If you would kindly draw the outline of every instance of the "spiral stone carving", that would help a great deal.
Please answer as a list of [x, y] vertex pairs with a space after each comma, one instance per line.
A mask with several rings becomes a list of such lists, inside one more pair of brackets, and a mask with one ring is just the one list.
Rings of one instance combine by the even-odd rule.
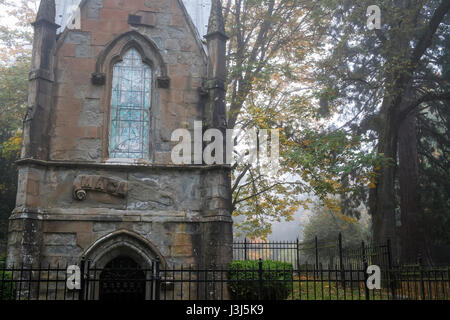
[[75, 193], [75, 197], [76, 199], [81, 201], [85, 200], [87, 196], [87, 192], [85, 190], [79, 189], [81, 190], [76, 190]]

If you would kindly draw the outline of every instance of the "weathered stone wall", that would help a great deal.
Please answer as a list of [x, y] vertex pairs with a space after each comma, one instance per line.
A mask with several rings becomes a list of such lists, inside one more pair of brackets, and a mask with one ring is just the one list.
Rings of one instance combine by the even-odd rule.
[[[202, 257], [207, 256], [209, 262], [216, 264], [226, 263], [231, 251], [231, 227], [228, 206], [229, 197], [227, 190], [226, 173], [228, 169], [209, 167], [123, 166], [104, 164], [85, 166], [76, 163], [69, 163], [33, 165], [21, 168], [20, 177], [27, 177], [28, 181], [20, 185], [17, 198], [17, 206], [11, 219], [9, 246], [9, 261], [15, 261], [14, 256], [23, 249], [24, 241], [27, 233], [40, 234], [33, 241], [30, 250], [41, 248], [38, 259], [42, 263], [76, 263], [82, 254], [96, 241], [102, 237], [117, 230], [130, 230], [150, 241], [156, 246], [169, 264], [202, 264], [208, 262]], [[126, 198], [122, 198], [106, 193], [89, 190], [84, 201], [76, 200], [73, 194], [73, 185], [77, 177], [97, 175], [126, 182], [128, 190]], [[24, 184], [29, 188], [23, 188]]]
[[[205, 99], [200, 96], [199, 89], [207, 75], [207, 59], [201, 43], [178, 0], [86, 0], [81, 8], [81, 30], [66, 30], [58, 37], [54, 51], [53, 101], [43, 107], [50, 111], [48, 139], [39, 141], [45, 144], [46, 155], [19, 160], [19, 184], [16, 207], [10, 221], [8, 249], [8, 263], [76, 264], [84, 253], [99, 247], [98, 242], [121, 230], [126, 230], [148, 242], [156, 253], [170, 264], [226, 264], [232, 257], [231, 244], [232, 240], [230, 203], [229, 168], [221, 166], [175, 166], [171, 164], [170, 155], [173, 144], [170, 140], [171, 132], [179, 127], [193, 130], [193, 120], [204, 120]], [[112, 64], [129, 41], [140, 44], [153, 70], [150, 142], [151, 155], [149, 159], [133, 163], [116, 164], [108, 162], [108, 134], [111, 74]], [[109, 191], [107, 187], [82, 190], [80, 198], [73, 191], [81, 176], [104, 178], [108, 181], [119, 181], [127, 186], [126, 196]], [[130, 14], [140, 16], [140, 23], [131, 25], [127, 21]], [[92, 81], [93, 75], [104, 75], [104, 81]]]

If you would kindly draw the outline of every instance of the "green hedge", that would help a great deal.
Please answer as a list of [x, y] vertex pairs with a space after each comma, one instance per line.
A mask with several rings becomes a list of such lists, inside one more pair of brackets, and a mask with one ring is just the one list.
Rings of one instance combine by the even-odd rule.
[[0, 301], [7, 300], [14, 300], [15, 298], [15, 286], [13, 282], [11, 282], [12, 278], [11, 272], [4, 272], [0, 270]]
[[[0, 272], [0, 301], [5, 300], [14, 300], [15, 298], [15, 286], [13, 282], [11, 282], [12, 278], [12, 276], [11, 272], [5, 271], [4, 273], [1, 269]], [[0, 268], [4, 268], [6, 264], [6, 258], [3, 254], [0, 257]]]
[[[229, 279], [229, 290], [232, 299], [247, 300], [254, 300], [258, 299], [259, 291], [259, 261], [247, 260], [234, 261], [229, 264], [228, 281]], [[293, 267], [291, 263], [287, 263], [269, 260], [264, 260], [262, 263], [262, 276], [263, 282], [261, 299], [266, 300], [283, 300], [287, 298], [291, 292], [293, 284], [292, 280], [293, 274]]]

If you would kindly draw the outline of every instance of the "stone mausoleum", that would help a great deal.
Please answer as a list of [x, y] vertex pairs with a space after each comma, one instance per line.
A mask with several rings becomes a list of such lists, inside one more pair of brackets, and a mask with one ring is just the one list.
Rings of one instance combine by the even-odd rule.
[[83, 256], [100, 269], [118, 257], [126, 257], [146, 269], [158, 257], [163, 265], [195, 264], [206, 265], [224, 265], [232, 259], [232, 221], [230, 209], [230, 166], [197, 164], [175, 165], [171, 159], [172, 147], [178, 143], [171, 141], [171, 133], [179, 127], [194, 131], [194, 121], [203, 121], [204, 127], [224, 130], [226, 125], [224, 95], [226, 38], [220, 0], [100, 0], [66, 1], [42, 0], [34, 26], [35, 32], [29, 86], [28, 110], [24, 122], [23, 145], [19, 167], [19, 179], [16, 206], [10, 218], [8, 241], [7, 263], [26, 266], [78, 264]]

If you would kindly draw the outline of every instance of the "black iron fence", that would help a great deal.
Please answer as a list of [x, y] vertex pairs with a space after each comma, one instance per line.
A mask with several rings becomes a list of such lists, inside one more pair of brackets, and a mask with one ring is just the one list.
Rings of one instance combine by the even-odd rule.
[[341, 267], [337, 265], [324, 267], [320, 262], [317, 268], [308, 264], [295, 268], [288, 264], [284, 264], [283, 268], [263, 268], [263, 261], [259, 261], [253, 268], [242, 268], [185, 266], [162, 267], [157, 260], [148, 270], [137, 267], [119, 266], [101, 269], [91, 265], [87, 262], [80, 265], [81, 269], [79, 288], [69, 289], [67, 283], [75, 284], [70, 278], [73, 274], [67, 270], [67, 266], [28, 268], [22, 267], [0, 268], [0, 300], [178, 300], [256, 299], [273, 300], [400, 300], [450, 300], [450, 268], [425, 268], [417, 266], [405, 267], [381, 268], [381, 289], [372, 289], [368, 286], [367, 261], [363, 268], [353, 268], [352, 264]]
[[246, 239], [242, 241], [235, 241], [233, 244], [233, 260], [258, 260], [258, 259], [279, 261], [292, 263], [295, 268], [304, 265], [314, 266], [318, 268], [320, 264], [333, 266], [336, 265], [348, 268], [363, 268], [365, 262], [391, 268], [392, 264], [391, 248], [389, 240], [385, 244], [373, 245], [368, 245], [362, 242], [360, 246], [345, 247], [343, 239], [340, 233], [336, 239], [323, 239], [319, 240], [316, 236], [312, 241], [274, 241], [268, 242], [250, 241]]
[[[384, 300], [388, 299], [443, 300], [450, 300], [450, 268], [427, 268], [418, 266], [393, 266], [389, 240], [386, 244], [368, 246], [363, 241], [359, 247], [344, 248], [342, 236], [338, 235], [337, 239], [325, 240], [315, 239], [309, 242], [269, 242], [259, 243], [246, 240], [232, 244], [234, 260], [257, 260], [250, 263], [219, 267], [183, 266], [164, 266], [155, 260], [149, 268], [142, 268], [132, 260], [122, 256], [101, 268], [83, 259], [79, 266], [41, 266], [37, 267], [0, 265], [0, 300], [199, 300], [236, 299], [253, 300], [257, 299], [324, 300]], [[369, 265], [378, 265], [381, 271], [379, 289], [369, 287], [367, 270]], [[267, 260], [273, 260], [284, 263], [268, 263]]]

